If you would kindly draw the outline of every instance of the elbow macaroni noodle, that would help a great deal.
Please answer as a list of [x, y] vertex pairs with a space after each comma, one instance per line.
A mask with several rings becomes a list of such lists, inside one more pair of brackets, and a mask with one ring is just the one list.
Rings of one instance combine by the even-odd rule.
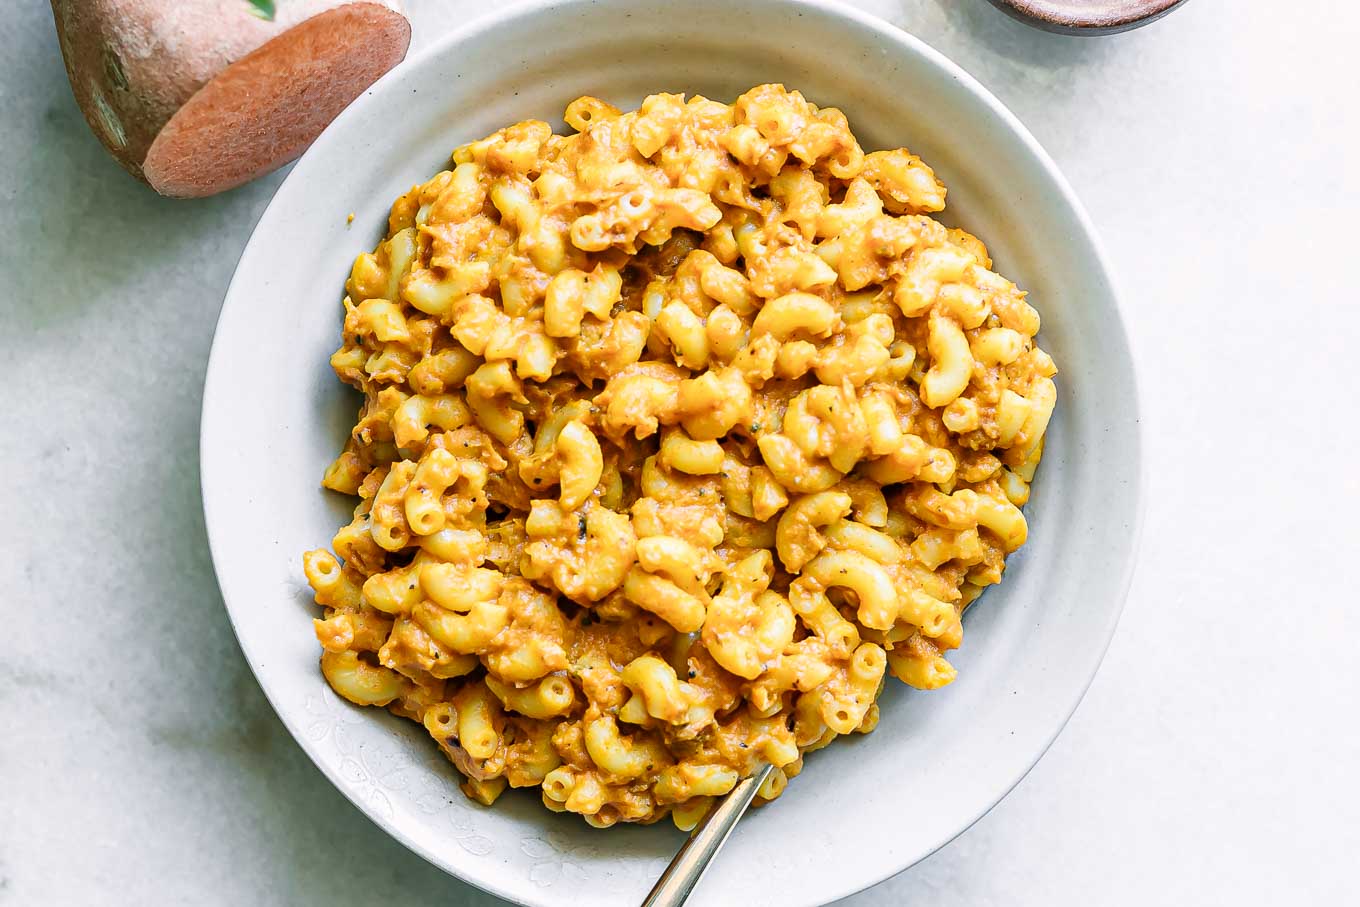
[[670, 817], [685, 829], [763, 760], [777, 767], [758, 796], [776, 798], [809, 753], [840, 735], [873, 730], [885, 674], [925, 691], [945, 686], [956, 673], [942, 654], [960, 645], [962, 610], [1002, 574], [1006, 556], [1026, 541], [1025, 504], [1056, 398], [1053, 361], [1033, 343], [1040, 319], [1021, 291], [994, 271], [981, 241], [930, 217], [944, 208], [945, 189], [925, 163], [904, 149], [864, 153], [838, 109], [817, 107], [779, 85], [759, 85], [730, 104], [659, 94], [628, 114], [587, 96], [566, 108], [573, 135], [554, 135], [546, 122], [524, 121], [454, 150], [451, 167], [396, 200], [385, 240], [356, 260], [346, 290], [343, 342], [331, 365], [365, 397], [348, 445], [326, 472], [323, 486], [360, 498], [352, 522], [303, 564], [325, 618], [316, 621], [324, 677], [343, 698], [420, 721], [465, 778], [464, 793], [488, 805], [508, 787], [539, 787], [545, 805], [600, 826]]

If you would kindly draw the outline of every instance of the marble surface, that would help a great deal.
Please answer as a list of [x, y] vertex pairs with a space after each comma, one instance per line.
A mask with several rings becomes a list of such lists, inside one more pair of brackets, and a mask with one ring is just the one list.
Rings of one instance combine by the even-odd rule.
[[[1029, 777], [989, 816], [920, 866], [842, 903], [853, 907], [1204, 903], [1338, 903], [1354, 894], [1350, 865], [1360, 841], [1359, 602], [1360, 503], [1356, 293], [1350, 267], [1360, 193], [1354, 40], [1360, 9], [1345, 0], [1296, 0], [1287, 18], [1265, 0], [1198, 0], [1140, 32], [1093, 40], [1029, 32], [979, 0], [872, 0], [859, 4], [920, 35], [971, 71], [1019, 115], [1064, 168], [1101, 229], [1127, 301], [1146, 400], [1151, 491], [1142, 556], [1124, 619], [1101, 672], [1065, 733]], [[217, 592], [206, 546], [198, 489], [198, 419], [203, 372], [217, 312], [237, 257], [281, 174], [206, 202], [164, 201], [131, 181], [103, 153], [70, 99], [46, 2], [23, 0], [6, 8], [0, 79], [0, 358], [11, 373], [0, 409], [0, 473], [8, 490], [0, 537], [0, 905], [154, 904], [353, 905], [380, 903], [501, 904], [429, 866], [373, 827], [313, 768], [271, 712], [238, 651]], [[410, 0], [419, 48], [482, 4]]]

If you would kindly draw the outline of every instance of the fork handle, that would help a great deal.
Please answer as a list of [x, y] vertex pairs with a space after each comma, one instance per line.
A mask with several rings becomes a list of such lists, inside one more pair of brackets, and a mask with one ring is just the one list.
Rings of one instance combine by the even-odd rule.
[[762, 785], [774, 768], [767, 763], [751, 776], [739, 782], [701, 821], [677, 853], [642, 903], [641, 907], [682, 907]]

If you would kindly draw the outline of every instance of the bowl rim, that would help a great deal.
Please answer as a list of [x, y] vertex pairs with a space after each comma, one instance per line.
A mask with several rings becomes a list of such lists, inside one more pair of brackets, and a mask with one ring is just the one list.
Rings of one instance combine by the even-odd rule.
[[[1127, 412], [1133, 444], [1127, 451], [1130, 472], [1128, 488], [1133, 503], [1128, 547], [1099, 638], [1090, 647], [1085, 677], [1058, 710], [1064, 715], [1021, 768], [985, 805], [955, 830], [947, 830], [924, 852], [907, 856], [907, 861], [872, 877], [848, 879], [827, 903], [855, 894], [906, 871], [962, 835], [1005, 799], [1039, 762], [1075, 714], [1098, 671], [1120, 622], [1138, 561], [1147, 505], [1146, 410], [1138, 377], [1138, 357], [1108, 255], [1086, 209], [1053, 159], [1018, 117], [972, 75], [922, 39], [876, 15], [837, 0], [777, 0], [784, 8], [809, 10], [844, 19], [870, 31], [897, 53], [916, 54], [954, 80], [1003, 124], [1008, 134], [1028, 151], [1072, 215], [1091, 249], [1093, 269], [1105, 279], [1113, 322], [1129, 357]], [[240, 255], [217, 317], [203, 385], [199, 438], [200, 495], [213, 570], [234, 635], [254, 678], [282, 724], [317, 769], [367, 819], [430, 864], [472, 886], [515, 904], [549, 904], [549, 900], [527, 901], [492, 875], [463, 874], [465, 868], [444, 861], [396, 822], [378, 816], [319, 754], [292, 711], [281, 707], [281, 694], [252, 656], [252, 647], [238, 626], [219, 567], [226, 530], [215, 531], [214, 506], [209, 490], [208, 437], [213, 419], [207, 404], [218, 387], [229, 380], [219, 339], [223, 319], [242, 282], [241, 264], [263, 240], [258, 228], [271, 215], [297, 174], [297, 167], [285, 177], [260, 216]], [[345, 125], [386, 88], [433, 59], [455, 52], [458, 46], [517, 19], [569, 7], [593, 5], [593, 0], [518, 0], [500, 9], [480, 16], [438, 38], [381, 77], [333, 120], [298, 161], [304, 164], [316, 148], [337, 143]]]
[[1009, 16], [1027, 25], [1055, 34], [1080, 37], [1094, 37], [1111, 35], [1133, 30], [1150, 24], [1166, 16], [1185, 4], [1189, 0], [1144, 0], [1131, 10], [1102, 8], [1086, 13], [1072, 12], [1064, 5], [1053, 0], [989, 0], [992, 4]]

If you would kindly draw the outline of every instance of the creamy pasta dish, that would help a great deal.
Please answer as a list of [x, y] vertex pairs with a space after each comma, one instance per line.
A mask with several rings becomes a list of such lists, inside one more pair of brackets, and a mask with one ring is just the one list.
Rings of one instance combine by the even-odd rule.
[[905, 149], [863, 152], [840, 110], [818, 107], [780, 85], [759, 85], [730, 104], [660, 93], [627, 114], [588, 96], [567, 106], [568, 136], [539, 121], [521, 122], [453, 151], [451, 167], [395, 200], [384, 240], [355, 261], [344, 301], [343, 343], [330, 365], [365, 397], [349, 441], [322, 484], [359, 500], [352, 521], [303, 562], [324, 617], [315, 623], [324, 675], [338, 695], [419, 721], [461, 774], [466, 795], [489, 805], [508, 787], [538, 788], [548, 809], [578, 813], [594, 826], [671, 819], [686, 830], [742, 778], [773, 764], [758, 797], [775, 799], [813, 751], [842, 735], [872, 731], [886, 674], [922, 691], [944, 687], [956, 676], [944, 653], [960, 645], [962, 610], [1003, 573], [1006, 556], [1026, 541], [1025, 505], [1055, 401], [1054, 361], [1034, 344], [1040, 317], [972, 235], [936, 222], [947, 192], [928, 165]]

